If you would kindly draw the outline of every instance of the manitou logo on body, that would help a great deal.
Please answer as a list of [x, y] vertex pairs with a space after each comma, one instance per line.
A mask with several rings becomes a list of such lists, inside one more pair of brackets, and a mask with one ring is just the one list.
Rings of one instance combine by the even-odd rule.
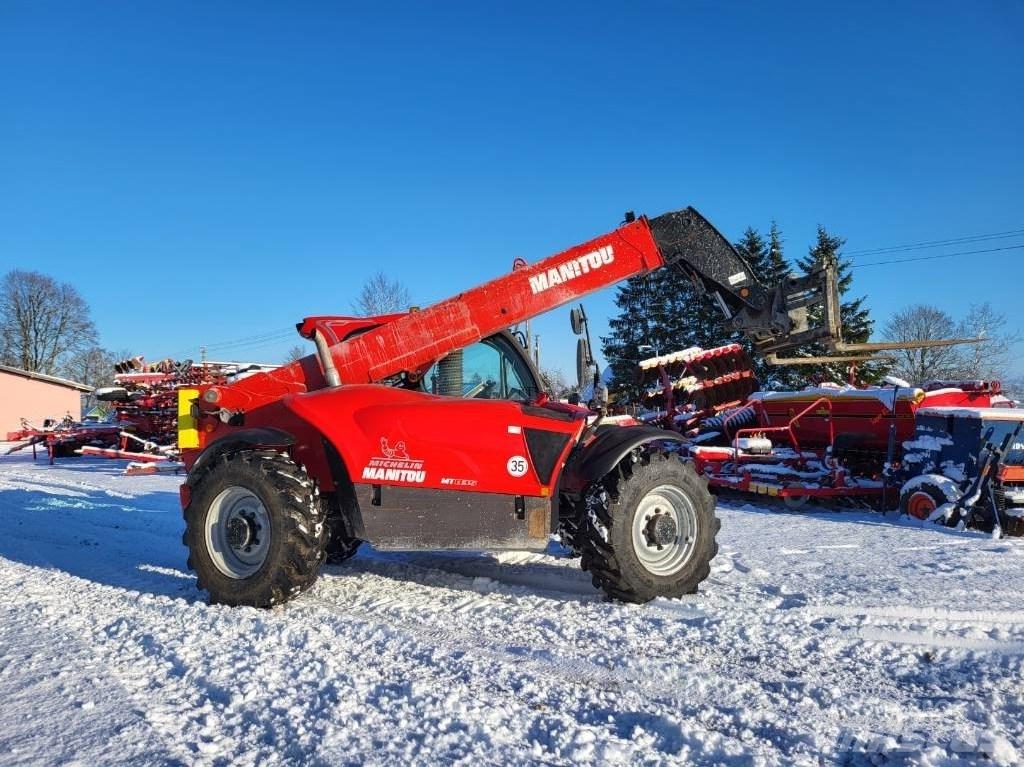
[[533, 294], [537, 294], [557, 285], [570, 281], [601, 267], [610, 264], [615, 260], [612, 245], [607, 245], [596, 250], [577, 257], [529, 278], [530, 286]]
[[363, 480], [380, 481], [387, 481], [417, 483], [424, 483], [426, 476], [426, 472], [422, 470], [417, 470], [377, 467], [373, 466], [374, 458], [369, 466], [363, 469], [362, 476]]
[[400, 482], [422, 484], [426, 478], [426, 473], [423, 469], [424, 461], [419, 459], [412, 459], [408, 454], [404, 441], [398, 441], [392, 448], [388, 439], [381, 437], [380, 442], [381, 451], [383, 455], [371, 458], [362, 471], [362, 479], [377, 482]]

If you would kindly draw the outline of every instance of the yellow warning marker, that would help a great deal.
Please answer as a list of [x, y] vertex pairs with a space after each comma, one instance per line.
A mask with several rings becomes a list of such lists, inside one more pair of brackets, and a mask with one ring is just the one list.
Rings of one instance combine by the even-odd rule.
[[197, 448], [200, 446], [198, 424], [197, 420], [192, 414], [192, 403], [199, 395], [199, 391], [195, 389], [179, 389], [178, 394], [178, 411], [177, 415], [178, 443], [179, 449]]

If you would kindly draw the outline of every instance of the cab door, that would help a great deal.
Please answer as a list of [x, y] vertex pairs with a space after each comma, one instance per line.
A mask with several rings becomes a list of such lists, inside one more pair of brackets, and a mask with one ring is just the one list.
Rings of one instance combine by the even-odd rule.
[[428, 369], [421, 382], [423, 392], [435, 395], [429, 402], [398, 405], [387, 413], [394, 432], [392, 447], [399, 441], [410, 456], [424, 455], [423, 468], [427, 480], [420, 486], [357, 483], [356, 490], [367, 538], [381, 549], [484, 548], [544, 549], [554, 520], [548, 486], [552, 478], [552, 466], [536, 466], [527, 439], [540, 423], [558, 443], [554, 453], [562, 455], [580, 426], [564, 417], [524, 406], [540, 392], [539, 377], [513, 336], [501, 333], [451, 354]]

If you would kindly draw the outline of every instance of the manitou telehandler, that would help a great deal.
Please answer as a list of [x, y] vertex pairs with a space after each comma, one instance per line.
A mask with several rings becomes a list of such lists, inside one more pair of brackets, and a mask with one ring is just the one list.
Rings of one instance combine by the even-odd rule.
[[814, 340], [841, 349], [834, 263], [767, 291], [731, 244], [693, 208], [651, 218], [631, 216], [616, 230], [419, 311], [367, 318], [319, 316], [298, 323], [298, 333], [315, 343], [316, 353], [285, 366], [232, 383], [182, 390], [179, 401], [179, 442], [189, 473], [181, 489], [190, 566], [214, 602], [264, 607], [284, 602], [312, 584], [323, 561], [346, 560], [364, 540], [381, 549], [543, 549], [555, 530], [579, 554], [595, 585], [612, 598], [635, 602], [692, 593], [708, 574], [719, 523], [705, 482], [677, 448], [681, 436], [658, 428], [604, 424], [598, 412], [549, 400], [527, 353], [507, 328], [621, 280], [664, 266], [678, 267], [714, 298], [735, 329], [746, 333], [759, 353], [773, 354]]

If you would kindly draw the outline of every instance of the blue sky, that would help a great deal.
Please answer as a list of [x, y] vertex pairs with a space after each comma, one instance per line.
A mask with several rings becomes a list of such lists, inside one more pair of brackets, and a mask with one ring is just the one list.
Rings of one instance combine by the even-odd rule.
[[[780, 222], [791, 258], [805, 253], [819, 222], [847, 238], [850, 251], [1024, 228], [1022, 130], [1024, 123], [1024, 6], [1019, 3], [619, 3], [549, 4], [423, 3], [5, 3], [0, 8], [0, 270], [31, 267], [75, 284], [91, 305], [103, 345], [157, 357], [194, 355], [204, 342], [215, 356], [277, 361], [297, 339], [281, 333], [306, 314], [346, 313], [360, 285], [380, 268], [406, 282], [424, 305], [505, 272], [516, 255], [534, 261], [615, 227], [626, 209], [654, 215], [692, 203], [733, 240], [748, 226]], [[987, 298], [1020, 329], [1021, 249], [984, 255], [857, 269], [854, 291], [866, 295], [877, 321], [914, 301], [939, 304], [956, 316]], [[572, 370], [572, 343], [565, 308], [538, 320], [546, 365]], [[613, 310], [611, 287], [586, 302], [598, 333]], [[255, 337], [251, 345], [217, 346], [226, 341]]]

